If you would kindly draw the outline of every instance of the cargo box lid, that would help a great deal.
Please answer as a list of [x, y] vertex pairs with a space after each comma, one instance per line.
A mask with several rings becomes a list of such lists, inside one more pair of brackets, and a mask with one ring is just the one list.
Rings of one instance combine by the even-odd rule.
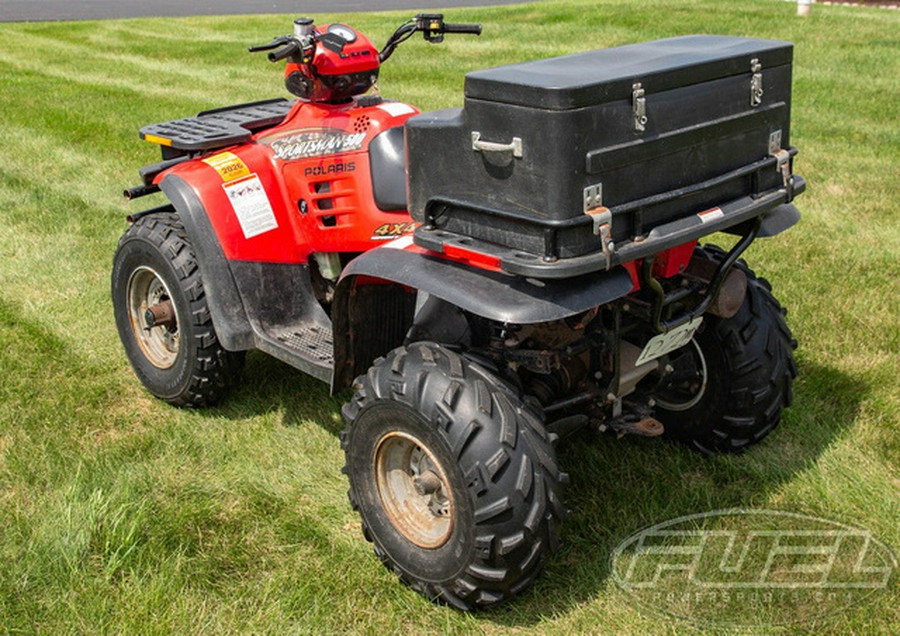
[[480, 70], [466, 74], [465, 97], [550, 110], [567, 110], [620, 99], [630, 99], [634, 82], [641, 81], [646, 92], [655, 92], [744, 73], [751, 73], [751, 59], [757, 59], [763, 68], [792, 63], [792, 43], [761, 39], [711, 35], [690, 35]]

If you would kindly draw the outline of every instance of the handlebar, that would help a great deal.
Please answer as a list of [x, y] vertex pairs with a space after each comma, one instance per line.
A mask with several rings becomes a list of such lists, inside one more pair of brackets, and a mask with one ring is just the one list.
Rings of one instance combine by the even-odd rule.
[[273, 63], [291, 56], [300, 53], [302, 49], [300, 43], [293, 39], [288, 43], [279, 49], [272, 52], [268, 53], [267, 58]]
[[479, 24], [470, 24], [460, 23], [460, 24], [444, 23], [443, 33], [472, 34], [481, 36], [482, 30], [482, 26]]
[[270, 62], [276, 62], [283, 59], [294, 56], [300, 56], [305, 53], [311, 52], [315, 42], [310, 38], [304, 37], [300, 39], [291, 35], [286, 35], [273, 38], [273, 40], [266, 44], [249, 46], [247, 51], [252, 52], [272, 51], [267, 56]]
[[[431, 43], [442, 43], [445, 33], [482, 35], [482, 28], [480, 24], [452, 23], [444, 23], [443, 14], [429, 14], [421, 13], [403, 23], [391, 36], [379, 54], [380, 62], [387, 61], [398, 45], [410, 38], [415, 32], [422, 32], [425, 40]], [[324, 37], [315, 32], [311, 18], [304, 18], [294, 22], [302, 29], [293, 34], [276, 37], [269, 43], [247, 47], [249, 52], [272, 51], [266, 56], [272, 63], [290, 57], [296, 57], [305, 64], [312, 60], [312, 54], [318, 40]]]
[[275, 49], [288, 43], [292, 39], [288, 36], [283, 36], [279, 37], [276, 37], [270, 42], [266, 44], [249, 46], [248, 49], [249, 52], [260, 52]]
[[379, 54], [380, 61], [384, 62], [390, 57], [398, 45], [410, 38], [415, 32], [422, 32], [425, 40], [432, 44], [442, 42], [446, 33], [468, 34], [481, 35], [482, 29], [480, 24], [460, 24], [444, 23], [443, 14], [431, 14], [419, 13], [412, 19], [405, 22], [393, 33]]

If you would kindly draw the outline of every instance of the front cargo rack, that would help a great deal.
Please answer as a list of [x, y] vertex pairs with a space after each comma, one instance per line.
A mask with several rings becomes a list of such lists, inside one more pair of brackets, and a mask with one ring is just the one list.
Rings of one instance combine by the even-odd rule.
[[254, 132], [277, 125], [282, 122], [296, 101], [283, 98], [266, 100], [204, 111], [195, 116], [148, 125], [140, 129], [140, 137], [145, 140], [162, 145], [164, 159], [170, 159], [184, 154], [209, 151], [249, 141]]

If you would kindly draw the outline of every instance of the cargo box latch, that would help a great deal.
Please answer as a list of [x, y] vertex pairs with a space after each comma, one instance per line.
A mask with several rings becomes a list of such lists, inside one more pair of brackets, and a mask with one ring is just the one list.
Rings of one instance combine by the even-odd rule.
[[790, 158], [789, 150], [779, 149], [770, 153], [776, 158], [776, 171], [780, 172], [783, 182], [784, 187], [787, 193], [787, 202], [793, 200], [793, 178], [791, 173]]
[[787, 193], [787, 201], [790, 202], [793, 198], [793, 177], [791, 173], [791, 156], [789, 151], [782, 148], [782, 132], [780, 129], [772, 132], [769, 137], [768, 147], [769, 155], [775, 158], [776, 162], [775, 165], [776, 171], [780, 173], [782, 177], [784, 187]]
[[633, 106], [634, 129], [638, 132], [644, 132], [648, 119], [646, 113], [646, 103], [645, 92], [640, 82], [633, 84], [632, 102]]
[[[612, 238], [612, 214], [609, 209], [601, 205], [587, 210], [584, 212], [592, 218], [593, 233], [600, 237], [602, 252], [605, 258], [606, 264], [606, 269], [609, 270], [612, 264], [612, 258], [615, 251], [615, 244]], [[588, 191], [592, 188], [585, 188], [585, 200], [587, 205], [590, 196]]]
[[753, 108], [759, 106], [762, 102], [762, 98], [764, 93], [763, 86], [762, 66], [758, 59], [752, 59], [750, 64], [752, 73], [750, 87], [750, 104]]

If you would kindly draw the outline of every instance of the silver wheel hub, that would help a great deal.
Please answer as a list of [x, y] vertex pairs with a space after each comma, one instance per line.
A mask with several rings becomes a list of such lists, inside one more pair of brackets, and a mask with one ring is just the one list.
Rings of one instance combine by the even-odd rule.
[[[167, 369], [173, 366], [178, 355], [180, 344], [180, 337], [176, 312], [172, 308], [170, 291], [158, 273], [150, 267], [140, 266], [132, 272], [127, 285], [127, 298], [129, 318], [135, 339], [145, 358], [157, 368]], [[169, 313], [174, 315], [169, 319], [161, 321], [154, 318]]]
[[382, 505], [393, 526], [406, 538], [417, 546], [428, 549], [438, 548], [448, 541], [453, 529], [453, 499], [444, 470], [429, 449], [417, 437], [401, 432], [392, 432], [384, 435], [376, 444], [374, 458], [375, 484]]

